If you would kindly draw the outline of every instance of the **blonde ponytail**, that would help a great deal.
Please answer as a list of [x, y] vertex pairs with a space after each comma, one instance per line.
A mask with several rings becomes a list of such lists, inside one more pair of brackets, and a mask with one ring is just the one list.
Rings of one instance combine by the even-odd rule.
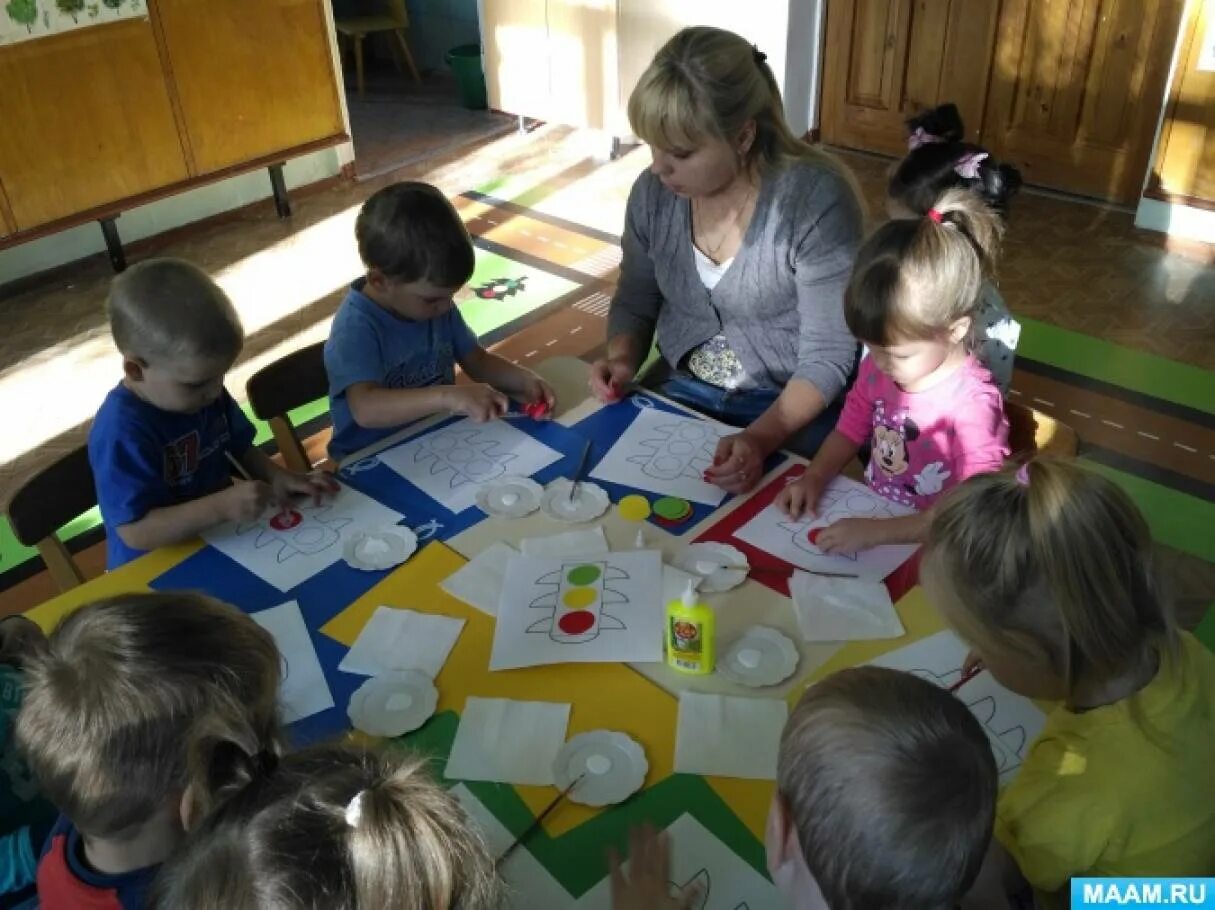
[[950, 589], [962, 633], [980, 645], [1005, 652], [1043, 654], [1070, 694], [1079, 683], [1100, 683], [1151, 663], [1160, 651], [1175, 652], [1176, 632], [1170, 610], [1155, 576], [1152, 543], [1146, 521], [1127, 495], [1110, 480], [1065, 461], [1042, 458], [1012, 470], [970, 478], [938, 503], [925, 552], [925, 566]]
[[984, 280], [993, 273], [1004, 228], [1002, 219], [975, 194], [965, 189], [951, 189], [940, 195], [923, 218], [892, 220], [881, 226], [865, 241], [856, 259], [845, 299], [845, 318], [852, 333], [863, 342], [886, 347], [904, 340], [926, 340], [940, 337], [961, 319], [975, 320]]

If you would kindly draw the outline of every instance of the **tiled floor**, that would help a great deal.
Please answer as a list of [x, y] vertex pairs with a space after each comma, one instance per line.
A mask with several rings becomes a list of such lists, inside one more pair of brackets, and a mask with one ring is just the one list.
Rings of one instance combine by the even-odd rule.
[[[456, 200], [479, 245], [577, 282], [560, 307], [497, 345], [500, 353], [523, 362], [557, 354], [588, 356], [602, 343], [603, 321], [619, 255], [612, 238], [620, 232], [629, 185], [649, 158], [643, 148], [608, 163], [601, 139], [559, 128], [542, 127], [528, 136], [506, 135], [460, 153], [449, 153], [367, 182], [342, 184], [296, 196], [294, 218], [280, 222], [266, 203], [137, 247], [133, 258], [157, 254], [186, 256], [212, 272], [237, 302], [250, 339], [228, 385], [236, 393], [254, 370], [286, 352], [325, 335], [342, 289], [359, 268], [351, 237], [358, 204], [387, 181], [406, 177], [433, 181]], [[1001, 273], [1001, 287], [1015, 314], [1116, 345], [1207, 371], [1199, 389], [1215, 389], [1215, 267], [1208, 247], [1169, 253], [1158, 237], [1135, 231], [1130, 214], [1028, 192], [1015, 202]], [[117, 376], [118, 363], [104, 325], [102, 303], [111, 273], [100, 258], [25, 287], [3, 303], [9, 329], [0, 339], [0, 406], [14, 432], [0, 442], [0, 490], [6, 490], [46, 457], [82, 442], [91, 413]], [[1144, 397], [1128, 378], [1126, 390], [1076, 379], [1063, 368], [1019, 369], [1014, 385], [1028, 401], [1080, 415], [1082, 441], [1111, 456], [1105, 464], [1142, 466], [1134, 472], [1174, 486], [1187, 501], [1215, 489], [1215, 393], [1198, 410], [1182, 408], [1161, 417], [1161, 402]], [[1190, 546], [1170, 547], [1171, 571], [1187, 611], [1196, 613], [1215, 600], [1215, 571]], [[869, 198], [871, 213], [878, 218], [887, 161], [846, 153]], [[1132, 405], [1154, 420], [1173, 420], [1178, 446], [1154, 423], [1134, 437], [1113, 432]], [[6, 606], [35, 602], [48, 594], [44, 580], [34, 579], [0, 595]]]

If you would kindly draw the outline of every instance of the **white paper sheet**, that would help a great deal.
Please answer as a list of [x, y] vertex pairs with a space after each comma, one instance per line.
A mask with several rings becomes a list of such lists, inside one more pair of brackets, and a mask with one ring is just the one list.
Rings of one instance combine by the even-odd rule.
[[703, 579], [703, 576], [693, 574], [672, 566], [664, 564], [662, 568], [662, 603], [664, 608], [670, 601], [681, 600], [683, 594], [686, 589], [688, 582], [692, 583], [694, 592], [698, 590]]
[[[690, 905], [695, 910], [785, 910], [789, 905], [771, 882], [743, 860], [691, 815], [685, 813], [667, 828], [671, 843], [671, 885], [673, 894], [690, 895], [699, 887], [701, 901]], [[581, 910], [611, 910], [610, 878], [605, 878], [582, 897], [577, 906]], [[537, 903], [531, 906], [540, 908], [548, 905]], [[624, 868], [627, 875], [630, 865], [626, 861]]]
[[788, 714], [788, 705], [783, 699], [749, 698], [712, 695], [685, 691], [680, 694], [674, 766], [676, 772], [738, 778], [775, 780], [780, 739]]
[[635, 419], [590, 473], [591, 477], [667, 496], [673, 496], [708, 505], [718, 506], [726, 494], [724, 490], [703, 480], [703, 472], [710, 466], [720, 437], [737, 431], [712, 421], [684, 416], [652, 408], [642, 408]]
[[793, 520], [773, 504], [768, 506], [734, 533], [737, 538], [799, 567], [812, 571], [855, 575], [872, 580], [882, 580], [914, 554], [916, 546], [884, 546], [848, 555], [827, 555], [808, 538], [809, 531], [828, 526], [844, 518], [892, 518], [912, 514], [914, 510], [892, 502], [849, 478], [836, 477], [823, 493], [816, 516]]
[[570, 710], [570, 704], [470, 697], [466, 701], [444, 773], [448, 779], [479, 780], [542, 786], [553, 785], [553, 763], [565, 740]]
[[529, 476], [562, 458], [561, 454], [505, 421], [500, 420], [479, 424], [465, 418], [434, 431], [425, 433], [378, 454], [379, 460], [453, 513], [459, 513], [474, 505], [476, 492], [483, 485], [507, 474]]
[[795, 571], [791, 577], [790, 589], [802, 638], [809, 642], [863, 640], [897, 638], [906, 633], [895, 610], [887, 588], [882, 582], [853, 579], [831, 578]]
[[[1031, 701], [1000, 686], [989, 672], [984, 671], [963, 685], [956, 694], [970, 709], [982, 725], [991, 743], [1002, 783], [1006, 783], [1015, 774], [1034, 739], [1041, 731], [1046, 716]], [[884, 655], [870, 662], [874, 665], [907, 671], [945, 688], [958, 681], [968, 649], [964, 642], [950, 631], [944, 631]]]
[[499, 602], [490, 670], [497, 670], [565, 662], [652, 662], [661, 661], [664, 615], [662, 600], [661, 555], [658, 551], [628, 551], [589, 557], [515, 557], [509, 561]]
[[[505, 890], [497, 910], [571, 910], [578, 905], [573, 898], [529, 851], [525, 842], [515, 848], [509, 857], [498, 866], [498, 873]], [[514, 842], [514, 836], [464, 784], [458, 784], [449, 790], [460, 803], [473, 826], [478, 830], [492, 857], [496, 859], [502, 856]]]
[[519, 541], [520, 552], [526, 557], [556, 557], [597, 555], [609, 553], [610, 548], [602, 527], [597, 526], [589, 529], [575, 530], [538, 538], [525, 538]]
[[413, 610], [379, 606], [339, 665], [339, 669], [345, 672], [371, 676], [398, 670], [417, 670], [433, 678], [441, 671], [465, 624], [463, 619], [417, 612]]
[[389, 527], [400, 522], [401, 514], [349, 487], [343, 485], [338, 492], [318, 507], [308, 501], [297, 503], [284, 514], [269, 509], [259, 520], [247, 523], [227, 522], [204, 531], [201, 536], [212, 546], [281, 591], [289, 591], [342, 558], [343, 546], [348, 536], [358, 530]]
[[291, 601], [275, 607], [251, 614], [251, 618], [271, 634], [280, 652], [282, 663], [282, 678], [280, 696], [283, 723], [290, 723], [334, 707], [335, 704], [298, 603]]
[[475, 556], [459, 569], [440, 582], [440, 586], [445, 592], [491, 616], [496, 616], [498, 601], [504, 582], [507, 563], [511, 557], [518, 555], [517, 551], [506, 543], [495, 542]]

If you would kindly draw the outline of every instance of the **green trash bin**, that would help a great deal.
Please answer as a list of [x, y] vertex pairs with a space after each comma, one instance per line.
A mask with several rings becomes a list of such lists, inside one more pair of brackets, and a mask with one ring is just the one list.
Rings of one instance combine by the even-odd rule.
[[468, 44], [453, 48], [446, 54], [446, 62], [452, 69], [456, 78], [463, 106], [471, 110], [481, 110], [487, 108], [487, 99], [486, 86], [482, 66], [482, 57], [480, 45]]

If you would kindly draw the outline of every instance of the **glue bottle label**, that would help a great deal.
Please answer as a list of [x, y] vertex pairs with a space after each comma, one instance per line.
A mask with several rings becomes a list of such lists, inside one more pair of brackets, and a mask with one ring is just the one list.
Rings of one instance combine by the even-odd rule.
[[671, 616], [668, 640], [671, 646], [670, 663], [677, 668], [692, 671], [701, 669], [703, 661], [703, 643], [699, 625], [686, 619]]

